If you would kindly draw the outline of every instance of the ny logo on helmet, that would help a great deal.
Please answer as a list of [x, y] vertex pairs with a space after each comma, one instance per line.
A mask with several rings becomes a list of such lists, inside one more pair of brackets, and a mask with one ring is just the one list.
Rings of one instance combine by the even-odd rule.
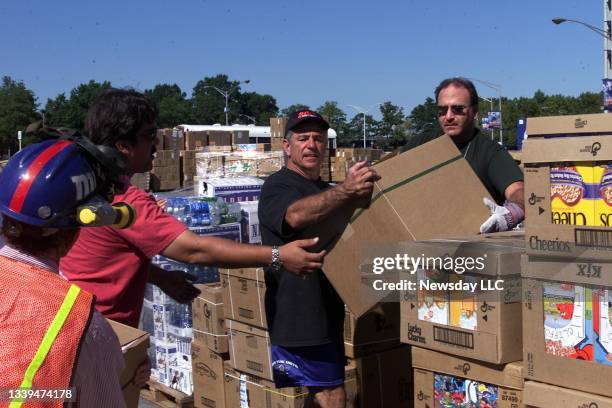
[[79, 201], [83, 199], [88, 196], [91, 192], [95, 190], [96, 186], [96, 180], [94, 175], [92, 172], [88, 172], [88, 173], [71, 177], [71, 181], [75, 184], [76, 190], [76, 200]]

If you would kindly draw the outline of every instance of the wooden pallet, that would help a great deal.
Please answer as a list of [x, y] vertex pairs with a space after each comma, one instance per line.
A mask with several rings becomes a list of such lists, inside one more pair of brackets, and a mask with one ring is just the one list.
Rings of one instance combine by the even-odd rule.
[[192, 408], [194, 405], [193, 396], [189, 396], [179, 391], [152, 380], [147, 382], [147, 386], [141, 390], [140, 396], [144, 399], [159, 407], [168, 408]]

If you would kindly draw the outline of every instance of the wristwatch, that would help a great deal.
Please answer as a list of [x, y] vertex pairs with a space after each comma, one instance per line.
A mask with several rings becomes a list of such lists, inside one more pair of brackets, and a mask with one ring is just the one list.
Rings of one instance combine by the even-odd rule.
[[279, 248], [278, 246], [273, 246], [272, 249], [272, 261], [270, 265], [270, 266], [272, 270], [277, 272], [281, 270], [282, 265]]

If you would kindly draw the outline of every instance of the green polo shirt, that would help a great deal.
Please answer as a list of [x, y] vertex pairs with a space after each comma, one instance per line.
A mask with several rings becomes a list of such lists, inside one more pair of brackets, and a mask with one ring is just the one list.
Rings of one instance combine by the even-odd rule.
[[[479, 129], [475, 129], [474, 135], [471, 140], [460, 146], [457, 146], [492, 197], [500, 206], [505, 200], [504, 192], [508, 186], [517, 181], [523, 181], [523, 174], [521, 170], [505, 148], [481, 133]], [[431, 134], [427, 135], [420, 134], [410, 139], [401, 149], [402, 152], [406, 151], [440, 137]]]

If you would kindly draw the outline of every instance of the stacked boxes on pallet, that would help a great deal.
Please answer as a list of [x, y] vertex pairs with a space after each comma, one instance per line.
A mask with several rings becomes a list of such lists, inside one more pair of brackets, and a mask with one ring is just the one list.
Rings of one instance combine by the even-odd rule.
[[529, 118], [527, 132], [529, 136], [524, 145], [522, 159], [525, 166], [526, 226], [526, 255], [523, 260], [523, 309], [525, 376], [527, 380], [525, 388], [525, 403], [538, 406], [612, 406], [612, 391], [609, 380], [612, 370], [612, 151], [612, 118], [605, 114], [538, 118]]

